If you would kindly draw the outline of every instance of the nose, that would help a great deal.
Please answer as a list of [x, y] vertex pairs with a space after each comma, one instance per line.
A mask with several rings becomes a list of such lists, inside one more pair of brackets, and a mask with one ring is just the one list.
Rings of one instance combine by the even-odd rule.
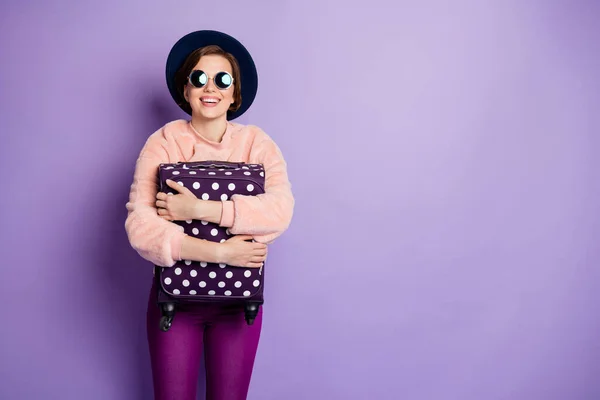
[[214, 83], [214, 82], [213, 78], [208, 78], [208, 81], [204, 87], [204, 91], [214, 92], [217, 89]]

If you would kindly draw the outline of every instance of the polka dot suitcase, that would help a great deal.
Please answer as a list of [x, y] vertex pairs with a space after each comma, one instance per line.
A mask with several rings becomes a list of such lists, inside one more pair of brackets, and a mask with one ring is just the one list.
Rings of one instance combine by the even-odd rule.
[[[162, 310], [161, 329], [166, 332], [173, 322], [177, 304], [186, 303], [216, 302], [239, 303], [244, 309], [247, 323], [252, 324], [258, 312], [258, 308], [263, 304], [263, 289], [264, 265], [260, 269], [254, 268], [234, 267], [229, 265], [183, 260], [168, 268], [155, 266], [155, 275], [158, 291], [158, 303]], [[199, 198], [206, 200], [228, 200], [233, 194], [248, 195], [264, 194], [265, 172], [261, 164], [254, 164], [214, 161], [202, 162], [161, 163], [158, 172], [160, 191], [172, 195], [174, 191], [166, 184], [166, 180], [170, 179], [187, 188]], [[186, 235], [216, 242], [223, 242], [232, 236], [228, 230], [214, 223], [203, 221], [172, 221], [183, 227]]]

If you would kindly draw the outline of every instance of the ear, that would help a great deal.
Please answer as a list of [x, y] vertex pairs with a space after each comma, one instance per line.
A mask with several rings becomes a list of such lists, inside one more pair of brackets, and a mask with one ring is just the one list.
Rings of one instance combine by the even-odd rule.
[[183, 95], [186, 102], [189, 103], [189, 99], [188, 88], [187, 84], [186, 84], [183, 89]]

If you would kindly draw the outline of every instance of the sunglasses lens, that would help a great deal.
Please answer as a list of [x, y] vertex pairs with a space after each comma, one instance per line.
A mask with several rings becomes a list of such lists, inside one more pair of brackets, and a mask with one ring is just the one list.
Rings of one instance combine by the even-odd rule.
[[190, 76], [190, 81], [194, 86], [200, 88], [207, 84], [208, 79], [207, 75], [202, 71], [200, 70], [194, 70]]
[[231, 86], [233, 80], [230, 74], [226, 72], [219, 72], [215, 77], [215, 85], [221, 89], [225, 89]]

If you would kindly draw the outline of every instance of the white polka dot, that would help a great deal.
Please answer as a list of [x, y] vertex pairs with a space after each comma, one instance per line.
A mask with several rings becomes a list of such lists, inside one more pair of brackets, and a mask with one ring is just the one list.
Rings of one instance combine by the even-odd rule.
[[197, 294], [196, 290], [190, 290], [189, 294], [192, 295], [196, 295]]
[[207, 267], [207, 262], [202, 262], [201, 261], [200, 266], [203, 268]]
[[174, 289], [173, 292], [173, 294], [177, 295], [181, 294], [180, 293], [179, 289]]
[[184, 170], [188, 170], [190, 168], [188, 166], [184, 164], [182, 167]]
[[224, 201], [228, 200], [228, 195], [226, 194], [222, 194], [221, 196], [221, 200]]
[[179, 181], [180, 182], [177, 182], [180, 186], [184, 187], [184, 186], [183, 182]]
[[199, 182], [194, 182], [193, 184], [193, 188], [197, 190], [197, 188], [198, 190], [201, 186]]
[[198, 274], [196, 270], [192, 270], [191, 269], [190, 274], [192, 277], [196, 277]]
[[224, 263], [223, 263], [219, 263], [219, 267], [222, 268], [224, 268], [228, 265]]
[[207, 287], [205, 286], [207, 285], [206, 282], [202, 281], [201, 281], [200, 280], [199, 285], [201, 288]]
[[178, 268], [175, 269], [175, 273], [176, 275], [180, 275], [182, 273], [182, 269], [178, 267]]
[[213, 290], [211, 290], [207, 293], [210, 295], [215, 295], [216, 292]]
[[216, 278], [216, 273], [213, 271], [212, 270], [209, 274], [209, 277], [212, 279]]
[[204, 200], [209, 200], [210, 197], [208, 193], [204, 193], [201, 198]]
[[212, 185], [212, 189], [214, 190], [218, 190], [219, 188], [219, 184], [216, 182], [215, 181]]
[[173, 195], [173, 193], [171, 192], [166, 193], [169, 195]]
[[183, 280], [182, 284], [184, 285], [182, 286], [188, 287], [190, 284], [189, 280]]
[[217, 236], [218, 234], [218, 230], [215, 228], [214, 227], [211, 231], [211, 235], [213, 236]]
[[260, 281], [259, 280], [255, 280], [253, 283], [254, 287], [258, 287], [260, 285]]
[[264, 172], [261, 171], [260, 174], [261, 177], [264, 177]]
[[186, 220], [187, 225], [188, 224], [191, 224], [192, 222], [192, 220]]
[[231, 191], [235, 190], [235, 185], [234, 183], [230, 183], [228, 186], [228, 189]]
[[225, 175], [232, 175], [232, 172], [228, 171], [229, 172], [225, 172]]
[[195, 175], [196, 173], [197, 175], [196, 171], [190, 171], [189, 174]]
[[240, 288], [242, 285], [243, 284], [239, 281], [236, 281], [234, 285], [236, 288]]
[[247, 190], [250, 192], [252, 192], [254, 190], [254, 186], [252, 184], [248, 184], [247, 186]]
[[170, 285], [172, 282], [171, 278], [167, 277], [164, 279], [164, 283], [167, 285]]
[[247, 166], [242, 166], [242, 169], [246, 169], [246, 170], [250, 168]]
[[245, 278], [246, 277], [250, 277], [251, 276], [251, 272], [250, 270], [246, 270], [244, 273]]
[[188, 266], [192, 264], [192, 261], [190, 260], [186, 260], [184, 261], [187, 266], [188, 264]]
[[227, 296], [229, 296], [233, 293], [232, 292], [228, 290], [223, 293]]
[[252, 174], [250, 173], [252, 172], [246, 171], [245, 170], [244, 175], [248, 176]]
[[180, 171], [173, 171], [172, 174], [175, 175], [179, 175], [180, 173]]
[[192, 232], [194, 235], [198, 235], [199, 234], [199, 230], [198, 228], [194, 228], [193, 227]]
[[216, 175], [216, 173], [214, 172], [210, 172], [207, 174], [212, 175]]
[[205, 221], [203, 220], [202, 219], [201, 224], [205, 226], [208, 225], [208, 221]]
[[226, 274], [227, 279], [228, 278], [232, 278], [233, 277], [233, 273], [232, 271], [228, 271]]
[[224, 243], [226, 240], [227, 239], [222, 239], [221, 238], [220, 243]]
[[206, 171], [206, 169], [205, 168], [201, 168], [198, 170], [202, 171]]
[[222, 168], [220, 168], [219, 171], [224, 171], [224, 169]]
[[230, 231], [228, 230], [230, 229], [226, 229], [226, 233], [227, 235], [231, 235]]
[[246, 297], [250, 296], [251, 292], [249, 291], [244, 291], [243, 295]]
[[222, 281], [218, 283], [218, 286], [221, 288], [225, 287], [225, 282]]

